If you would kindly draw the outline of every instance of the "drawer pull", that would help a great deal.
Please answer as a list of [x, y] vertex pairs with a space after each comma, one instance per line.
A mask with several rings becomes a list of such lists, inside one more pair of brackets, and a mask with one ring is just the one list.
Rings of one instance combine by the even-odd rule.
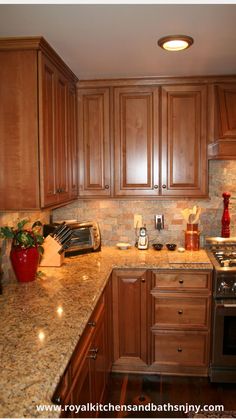
[[158, 185], [154, 185], [154, 189], [158, 189]]
[[181, 278], [179, 281], [179, 284], [183, 284], [184, 282], [183, 278], [182, 280]]
[[96, 360], [97, 356], [96, 352], [95, 354], [89, 355], [88, 354], [87, 358], [90, 359]]
[[89, 320], [88, 325], [94, 327], [96, 326], [96, 322], [94, 321], [90, 321]]
[[96, 354], [98, 353], [98, 348], [93, 348], [88, 351]]
[[177, 350], [178, 352], [182, 352], [182, 348], [180, 346]]
[[178, 314], [181, 315], [183, 314], [183, 310], [181, 308], [179, 311], [178, 309]]
[[59, 396], [55, 396], [57, 397], [53, 398], [53, 400], [52, 400], [54, 404], [59, 405], [63, 404], [62, 403], [62, 398]]

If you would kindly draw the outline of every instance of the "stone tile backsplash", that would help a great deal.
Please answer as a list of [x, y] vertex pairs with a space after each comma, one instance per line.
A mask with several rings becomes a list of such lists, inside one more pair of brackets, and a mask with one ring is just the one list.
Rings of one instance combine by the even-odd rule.
[[[203, 245], [205, 236], [217, 236], [221, 234], [221, 219], [223, 210], [222, 195], [223, 191], [229, 191], [232, 196], [230, 200], [231, 230], [231, 236], [236, 236], [236, 161], [231, 160], [227, 161], [209, 161], [209, 199], [200, 199], [198, 200], [185, 198], [181, 199], [160, 200], [156, 199], [148, 200], [135, 199], [129, 200], [116, 199], [110, 200], [78, 200], [71, 204], [52, 211], [53, 221], [65, 219], [88, 220], [97, 220], [100, 226], [102, 237], [102, 244], [110, 246], [114, 245], [120, 241], [127, 241], [134, 244], [135, 240], [134, 219], [134, 214], [141, 214], [146, 225], [151, 242], [174, 242], [182, 246], [184, 245], [184, 232], [186, 225], [181, 213], [181, 210], [187, 207], [191, 208], [195, 205], [199, 205], [202, 209], [199, 226], [201, 233], [201, 242]], [[50, 211], [38, 211], [36, 212], [10, 212], [0, 213], [0, 225], [11, 225], [16, 224], [17, 219], [29, 217], [31, 224], [37, 219], [47, 224], [50, 215]], [[165, 220], [165, 228], [159, 232], [154, 228], [154, 214], [164, 214]]]
[[[221, 220], [223, 209], [222, 192], [229, 191], [232, 196], [230, 201], [231, 229], [231, 236], [236, 236], [236, 193], [236, 161], [231, 160], [229, 161], [209, 161], [209, 199], [201, 199], [197, 200], [188, 198], [164, 200], [143, 200], [139, 199], [129, 200], [116, 199], [112, 200], [78, 200], [72, 204], [60, 208], [53, 211], [53, 220], [56, 221], [64, 219], [89, 220], [97, 220], [100, 226], [102, 237], [102, 244], [110, 246], [114, 245], [120, 241], [127, 241], [134, 244], [135, 240], [134, 219], [134, 214], [141, 214], [148, 231], [150, 242], [163, 242], [161, 243], [173, 242], [184, 247], [184, 232], [186, 225], [181, 213], [181, 210], [187, 207], [191, 208], [195, 205], [199, 205], [202, 209], [199, 226], [201, 233], [201, 242], [203, 245], [205, 236], [219, 236], [221, 233]], [[164, 214], [165, 220], [165, 228], [159, 232], [154, 228], [154, 214]]]

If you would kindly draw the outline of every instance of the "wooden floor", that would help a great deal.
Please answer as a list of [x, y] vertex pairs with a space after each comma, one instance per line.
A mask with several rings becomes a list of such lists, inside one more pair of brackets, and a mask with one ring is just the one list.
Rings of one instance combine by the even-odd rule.
[[[124, 374], [112, 373], [109, 391], [106, 403], [112, 403], [113, 405], [146, 403], [151, 402], [157, 405], [163, 405], [169, 403], [173, 405], [189, 404], [202, 405], [216, 405], [223, 404], [225, 411], [236, 411], [236, 384], [222, 384], [210, 383], [208, 378], [185, 377], [154, 375]], [[117, 412], [106, 414], [103, 413], [102, 417], [108, 417], [112, 418], [127, 417], [159, 418], [172, 417], [191, 417], [191, 414], [187, 415], [180, 412], [165, 412], [149, 412], [137, 413]]]

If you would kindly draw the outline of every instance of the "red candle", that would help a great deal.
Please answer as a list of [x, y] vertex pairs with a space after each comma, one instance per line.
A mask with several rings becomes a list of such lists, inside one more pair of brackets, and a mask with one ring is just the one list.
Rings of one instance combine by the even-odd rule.
[[230, 236], [230, 218], [228, 206], [229, 204], [229, 199], [231, 195], [230, 193], [226, 192], [225, 192], [222, 194], [224, 207], [222, 218], [222, 225], [221, 236], [225, 238], [231, 237]]

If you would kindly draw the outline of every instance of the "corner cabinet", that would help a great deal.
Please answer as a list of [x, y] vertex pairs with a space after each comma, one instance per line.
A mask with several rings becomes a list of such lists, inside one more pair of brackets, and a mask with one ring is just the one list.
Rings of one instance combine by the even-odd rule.
[[209, 159], [236, 159], [236, 82], [234, 83], [221, 83], [212, 85], [210, 89], [211, 111], [211, 121], [210, 142], [208, 146]]
[[0, 40], [0, 78], [2, 87], [0, 91], [0, 135], [2, 139], [0, 147], [0, 163], [5, 176], [0, 176], [0, 210], [31, 210], [58, 206], [77, 198], [77, 168], [76, 111], [76, 84], [77, 78], [61, 59], [43, 38], [6, 38]]

